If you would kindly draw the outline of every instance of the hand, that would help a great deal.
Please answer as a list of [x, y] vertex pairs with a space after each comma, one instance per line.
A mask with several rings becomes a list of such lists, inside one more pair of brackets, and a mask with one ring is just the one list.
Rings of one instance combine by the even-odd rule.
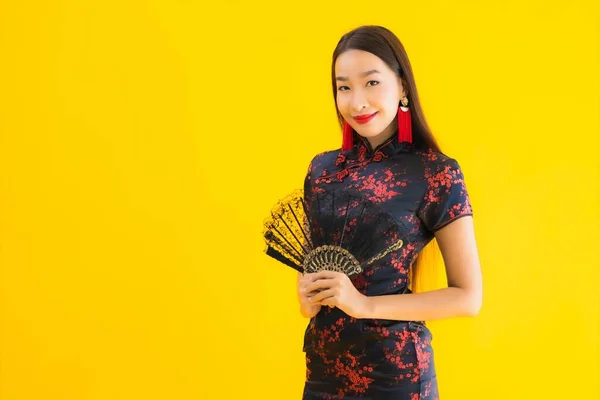
[[320, 291], [317, 294], [307, 296], [310, 304], [315, 304], [326, 305], [332, 307], [338, 307], [347, 314], [356, 318], [365, 318], [367, 303], [367, 297], [359, 292], [346, 274], [340, 272], [330, 271], [321, 271], [316, 273], [306, 274], [304, 277], [313, 281], [306, 286], [306, 290], [310, 292]]
[[307, 274], [298, 274], [298, 298], [300, 303], [302, 315], [308, 318], [312, 318], [314, 316], [319, 312], [321, 308], [321, 304], [313, 304], [307, 299], [310, 297], [316, 295], [319, 291], [309, 292], [307, 289], [307, 285], [313, 282], [313, 279]]

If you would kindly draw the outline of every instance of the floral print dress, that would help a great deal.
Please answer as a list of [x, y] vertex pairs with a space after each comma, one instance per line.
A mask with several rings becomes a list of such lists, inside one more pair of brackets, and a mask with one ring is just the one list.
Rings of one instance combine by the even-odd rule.
[[[342, 151], [338, 149], [317, 154], [311, 161], [304, 183], [305, 202], [310, 205], [313, 196], [331, 191], [348, 191], [381, 207], [399, 223], [403, 230], [397, 233], [405, 243], [400, 249], [391, 252], [350, 278], [358, 291], [367, 296], [410, 293], [408, 286], [409, 271], [417, 255], [434, 237], [434, 232], [460, 217], [472, 215], [471, 205], [460, 166], [456, 160], [432, 149], [420, 150], [409, 143], [398, 142], [396, 134], [374, 149], [364, 137], [360, 136], [351, 150]], [[439, 399], [432, 344], [432, 335], [424, 321], [405, 321], [374, 319], [358, 319], [351, 317], [338, 308], [324, 306], [309, 322], [305, 332], [303, 348], [306, 360], [306, 377], [302, 399], [395, 399], [400, 400]], [[397, 240], [382, 233], [381, 240]]]

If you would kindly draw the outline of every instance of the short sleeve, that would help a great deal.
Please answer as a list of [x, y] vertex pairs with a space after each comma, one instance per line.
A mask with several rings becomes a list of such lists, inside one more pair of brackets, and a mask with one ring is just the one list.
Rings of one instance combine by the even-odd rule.
[[306, 212], [310, 213], [313, 196], [313, 183], [314, 179], [313, 176], [314, 172], [313, 170], [315, 165], [315, 161], [318, 155], [313, 157], [308, 166], [304, 180], [303, 189], [303, 200], [306, 208]]
[[310, 194], [311, 188], [311, 181], [310, 183], [312, 168], [312, 161], [311, 161], [306, 171], [306, 175], [304, 177], [304, 199], [307, 200], [307, 196], [311, 195]]
[[457, 161], [451, 158], [448, 158], [438, 163], [434, 171], [426, 176], [428, 184], [425, 193], [418, 211], [418, 215], [428, 230], [434, 232], [449, 224], [451, 222], [461, 217], [473, 215], [471, 204], [464, 179], [463, 173]]
[[309, 164], [304, 180], [303, 191], [303, 195], [305, 204], [310, 205], [311, 200], [312, 196], [312, 172], [314, 157]]

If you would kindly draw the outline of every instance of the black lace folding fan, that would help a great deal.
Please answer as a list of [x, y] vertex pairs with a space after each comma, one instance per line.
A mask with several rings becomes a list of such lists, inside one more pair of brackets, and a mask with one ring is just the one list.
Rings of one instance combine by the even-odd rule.
[[315, 193], [310, 204], [306, 204], [301, 189], [296, 189], [293, 193], [280, 200], [272, 209], [269, 217], [264, 221], [263, 234], [266, 244], [264, 251], [267, 255], [303, 273], [309, 273], [327, 270], [342, 272], [350, 276], [360, 273], [363, 269], [392, 251], [402, 248], [403, 241], [399, 239], [397, 222], [375, 204], [361, 197], [346, 193], [326, 192], [325, 194]]

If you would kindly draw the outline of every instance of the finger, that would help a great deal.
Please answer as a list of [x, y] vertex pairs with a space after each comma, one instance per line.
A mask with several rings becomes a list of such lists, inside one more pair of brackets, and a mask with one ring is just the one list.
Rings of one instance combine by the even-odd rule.
[[325, 299], [324, 299], [319, 303], [323, 306], [327, 306], [330, 308], [332, 308], [336, 306], [337, 304], [337, 298], [335, 297], [330, 297]]
[[336, 280], [332, 279], [320, 279], [307, 285], [306, 287], [308, 291], [321, 290], [327, 289], [332, 287], [336, 285]]
[[343, 273], [336, 271], [326, 270], [322, 270], [314, 274], [316, 279], [333, 279], [337, 278], [341, 275], [345, 275]]
[[317, 280], [314, 276], [314, 275], [306, 278], [301, 278], [300, 283], [302, 285], [307, 285], [316, 281]]
[[307, 283], [305, 284], [300, 284], [298, 290], [305, 293], [316, 290], [322, 290], [317, 288], [313, 290], [310, 286], [313, 284], [311, 283]]
[[321, 300], [327, 299], [334, 296], [335, 294], [335, 290], [333, 289], [328, 289], [320, 292], [308, 298], [309, 302], [313, 303], [317, 303], [323, 301]]
[[326, 289], [320, 289], [312, 290], [304, 289], [300, 289], [300, 294], [301, 294], [306, 297], [314, 296], [316, 294]]
[[316, 295], [321, 292], [319, 291], [313, 291], [309, 292], [306, 292], [301, 294], [302, 297], [306, 299], [307, 299]]
[[310, 281], [314, 280], [317, 274], [318, 273], [304, 273], [301, 279], [306, 279], [304, 280]]

